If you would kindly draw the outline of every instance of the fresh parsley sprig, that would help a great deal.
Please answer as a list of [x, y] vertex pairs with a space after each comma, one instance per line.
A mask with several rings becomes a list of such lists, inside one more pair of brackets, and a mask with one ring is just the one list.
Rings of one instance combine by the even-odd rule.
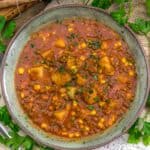
[[[0, 107], [0, 122], [6, 126], [8, 127], [8, 131], [10, 136], [11, 136], [11, 138], [4, 136], [0, 135], [0, 143], [1, 143], [7, 146], [8, 147], [9, 147], [13, 150], [18, 150], [20, 146], [21, 147], [25, 150], [33, 150], [34, 146], [38, 145], [33, 139], [26, 135], [20, 135], [19, 130], [20, 132], [18, 125], [13, 122], [11, 116], [10, 116], [8, 111], [6, 107], [7, 106], [4, 106]], [[55, 149], [51, 148], [40, 147], [40, 150], [53, 150]]]
[[149, 33], [150, 31], [150, 19], [149, 21], [142, 19], [138, 19], [140, 18], [136, 19], [134, 23], [130, 23], [130, 21], [128, 24], [133, 31], [140, 34], [145, 34], [145, 35]]
[[10, 39], [13, 35], [16, 28], [16, 23], [12, 20], [13, 21], [9, 21], [7, 22], [4, 16], [0, 16], [0, 53], [4, 52], [6, 49], [6, 45], [5, 44], [6, 40]]

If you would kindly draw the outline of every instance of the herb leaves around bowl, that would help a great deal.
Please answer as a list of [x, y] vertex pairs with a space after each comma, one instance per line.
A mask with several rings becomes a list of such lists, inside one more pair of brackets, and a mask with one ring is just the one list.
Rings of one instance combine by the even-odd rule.
[[36, 145], [36, 147], [38, 146], [39, 148], [39, 150], [54, 150], [53, 148], [49, 148], [45, 147], [47, 148], [38, 145], [33, 139], [27, 135], [22, 134], [20, 133], [20, 129], [17, 124], [14, 123], [6, 107], [7, 106], [1, 106], [0, 109], [0, 122], [7, 127], [8, 131], [10, 137], [5, 136], [1, 135], [0, 136], [0, 143], [5, 145], [11, 149], [12, 150], [18, 150], [19, 148], [20, 147], [24, 149], [25, 150], [33, 150]]
[[[148, 33], [150, 33], [150, 19], [144, 20], [146, 19], [139, 18], [135, 19], [135, 21], [134, 22], [130, 22], [129, 19], [133, 9], [133, 4], [132, 0], [93, 0], [91, 4], [92, 6], [104, 9], [107, 9], [113, 5], [117, 5], [117, 8], [119, 9], [114, 9], [116, 10], [110, 12], [111, 17], [121, 26], [123, 26], [128, 25], [133, 31], [134, 32], [141, 35], [146, 35], [144, 36], [148, 37]], [[149, 120], [150, 112], [150, 95], [149, 95], [146, 106], [147, 112], [144, 116], [138, 118], [136, 122], [134, 124], [129, 130], [128, 132], [129, 136], [128, 139], [128, 143], [136, 144], [140, 142], [143, 142], [144, 145], [150, 145], [150, 118]], [[145, 0], [145, 7], [147, 14], [147, 16], [150, 16], [150, 0]]]
[[12, 21], [6, 21], [5, 17], [4, 16], [0, 16], [0, 53], [1, 53], [5, 52], [6, 48], [6, 41], [12, 37], [16, 28], [16, 25], [15, 21], [11, 20]]

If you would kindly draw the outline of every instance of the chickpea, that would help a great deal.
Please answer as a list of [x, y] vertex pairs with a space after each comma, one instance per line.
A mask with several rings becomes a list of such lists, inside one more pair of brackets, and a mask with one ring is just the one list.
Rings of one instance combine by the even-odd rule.
[[25, 95], [22, 91], [20, 94], [21, 99], [22, 98], [26, 97], [25, 96]]
[[19, 67], [18, 70], [18, 74], [22, 75], [23, 73], [24, 75], [25, 69], [23, 67]]
[[38, 84], [36, 84], [33, 86], [34, 90], [39, 91], [41, 88], [42, 87]]
[[82, 119], [78, 119], [78, 122], [81, 124], [83, 124], [83, 120]]
[[97, 111], [96, 113], [96, 110], [93, 110], [89, 113], [92, 115], [96, 115]]
[[69, 138], [71, 138], [75, 135], [72, 133], [70, 133], [68, 134]]
[[46, 129], [48, 128], [48, 125], [46, 123], [42, 123], [41, 126], [41, 128]]

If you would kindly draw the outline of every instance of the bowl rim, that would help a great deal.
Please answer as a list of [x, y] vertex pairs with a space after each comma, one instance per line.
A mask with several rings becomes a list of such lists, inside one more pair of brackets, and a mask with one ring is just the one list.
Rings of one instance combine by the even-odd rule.
[[[21, 125], [19, 120], [16, 117], [11, 110], [11, 109], [9, 106], [9, 102], [6, 97], [5, 92], [3, 78], [4, 73], [5, 63], [7, 56], [12, 44], [13, 44], [17, 37], [23, 29], [35, 19], [51, 10], [51, 11], [56, 9], [63, 8], [67, 8], [80, 7], [89, 9], [89, 11], [92, 10], [99, 11], [97, 12], [103, 13], [108, 16], [111, 17], [109, 13], [102, 9], [94, 7], [81, 4], [64, 4], [60, 5], [54, 5], [56, 6], [49, 7], [42, 11], [38, 14], [33, 17], [23, 24], [15, 34], [9, 43], [5, 52], [0, 71], [0, 76], [2, 95], [4, 100], [10, 114], [12, 118], [21, 128], [25, 133], [34, 139], [34, 140], [42, 145], [49, 146], [49, 147], [54, 145], [48, 145], [44, 143], [43, 144], [40, 140], [33, 136], [33, 134], [26, 128]], [[106, 145], [115, 139], [119, 137], [123, 134], [127, 132], [127, 130], [131, 127], [138, 117], [142, 111], [146, 103], [146, 99], [148, 96], [149, 91], [150, 87], [150, 73], [149, 64], [142, 46], [141, 45], [141, 44], [137, 38], [135, 33], [128, 27], [130, 26], [125, 25], [124, 28], [130, 32], [130, 33], [134, 38], [138, 44], [146, 65], [147, 75], [147, 88], [146, 88], [143, 101], [134, 119], [129, 122], [125, 129], [120, 132], [120, 133], [110, 140], [102, 143], [103, 144], [96, 144], [91, 146], [87, 148], [87, 147], [84, 149], [90, 149], [95, 148]], [[60, 148], [60, 146], [55, 146], [55, 148]], [[81, 149], [79, 148], [71, 148], [74, 149]]]

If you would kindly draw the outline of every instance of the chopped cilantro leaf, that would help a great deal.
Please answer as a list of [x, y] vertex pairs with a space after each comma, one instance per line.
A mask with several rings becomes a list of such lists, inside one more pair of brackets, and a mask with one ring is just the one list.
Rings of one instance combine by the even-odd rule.
[[0, 33], [2, 31], [6, 23], [6, 20], [4, 16], [0, 16]]
[[125, 9], [120, 9], [115, 11], [114, 11], [110, 13], [110, 14], [115, 21], [117, 21], [119, 25], [125, 25], [127, 23], [128, 19], [128, 17], [126, 15]]
[[138, 19], [140, 18], [136, 19], [134, 23], [129, 23], [129, 25], [134, 32], [141, 34], [145, 34], [145, 35], [150, 32], [150, 20], [148, 21], [143, 20], [145, 19]]
[[147, 102], [147, 106], [149, 106], [150, 108], [150, 93], [148, 96]]
[[101, 8], [106, 9], [110, 7], [112, 3], [111, 0], [93, 0], [92, 5], [92, 6]]
[[86, 107], [90, 110], [93, 110], [94, 108], [94, 106], [93, 105], [89, 105]]
[[87, 40], [88, 47], [94, 50], [96, 50], [100, 48], [101, 44], [99, 40], [89, 40], [88, 42]]
[[94, 99], [95, 102], [98, 102], [100, 99], [97, 95]]
[[30, 45], [31, 48], [34, 48], [35, 45], [32, 43]]
[[9, 21], [6, 25], [2, 33], [2, 37], [5, 39], [10, 39], [13, 35], [16, 27], [16, 23], [13, 21]]
[[65, 71], [65, 67], [64, 66], [60, 66], [58, 70], [60, 73], [64, 73]]

